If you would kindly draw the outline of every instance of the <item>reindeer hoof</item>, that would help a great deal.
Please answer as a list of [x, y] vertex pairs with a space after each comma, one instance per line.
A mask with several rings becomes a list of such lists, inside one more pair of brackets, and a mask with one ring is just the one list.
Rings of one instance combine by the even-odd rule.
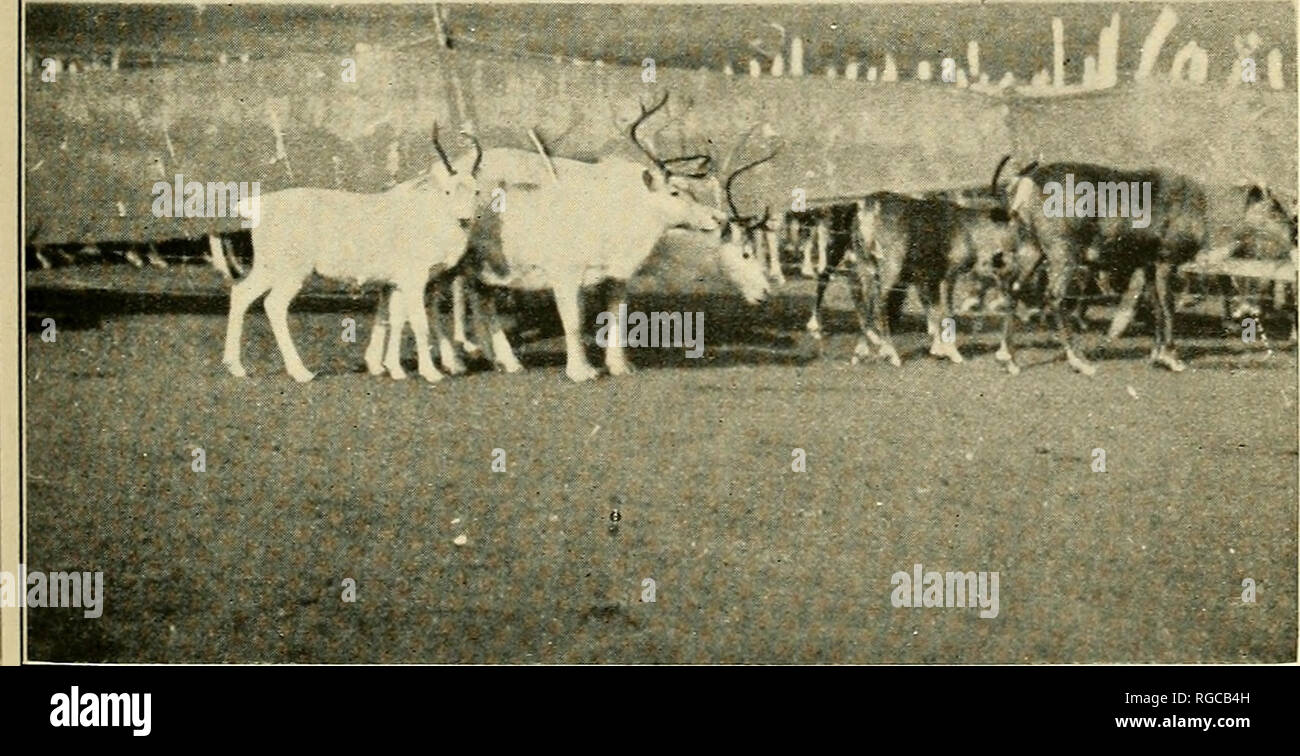
[[310, 382], [315, 376], [313, 372], [303, 369], [299, 370], [293, 370], [289, 371], [292, 378], [297, 382], [303, 384]]
[[419, 371], [419, 375], [428, 383], [437, 383], [443, 380], [443, 374], [433, 367], [429, 369]]
[[629, 375], [634, 372], [633, 368], [625, 362], [618, 364], [606, 364], [610, 375], [616, 377]]
[[224, 364], [230, 374], [234, 377], [239, 378], [243, 378], [247, 377], [247, 372], [243, 366], [237, 362], [225, 362]]
[[946, 358], [955, 364], [962, 364], [964, 360], [959, 351], [954, 344], [950, 344], [942, 342], [934, 342], [931, 346], [929, 352], [931, 356]]
[[467, 369], [463, 361], [458, 358], [442, 361], [442, 367], [445, 372], [450, 375], [456, 376], [465, 374]]
[[474, 358], [480, 357], [484, 351], [479, 346], [469, 341], [461, 341], [456, 343], [467, 357]]
[[581, 383], [590, 381], [596, 378], [598, 374], [596, 370], [589, 365], [583, 365], [581, 366], [574, 366], [566, 367], [566, 376], [575, 383]]
[[516, 360], [512, 360], [508, 362], [498, 361], [495, 364], [496, 369], [509, 374], [517, 374], [525, 371], [524, 366]]
[[1078, 357], [1070, 356], [1067, 360], [1071, 368], [1082, 375], [1091, 377], [1095, 375], [1097, 371], [1096, 366]]
[[892, 345], [883, 345], [880, 352], [880, 356], [888, 361], [893, 367], [901, 367], [901, 359], [897, 352]]
[[385, 368], [381, 362], [367, 360], [365, 364], [368, 374], [375, 376], [380, 376], [385, 372]]
[[1167, 351], [1161, 350], [1152, 355], [1152, 363], [1158, 366], [1162, 366], [1176, 373], [1185, 371], [1187, 365], [1175, 355]]
[[1016, 376], [1020, 374], [1021, 368], [1012, 360], [1007, 360], [1004, 364], [1009, 375]]
[[821, 329], [819, 319], [814, 316], [806, 323], [805, 330], [814, 340], [820, 340], [823, 334]]
[[403, 380], [407, 378], [405, 371], [398, 365], [387, 366], [387, 371], [390, 377], [394, 380]]

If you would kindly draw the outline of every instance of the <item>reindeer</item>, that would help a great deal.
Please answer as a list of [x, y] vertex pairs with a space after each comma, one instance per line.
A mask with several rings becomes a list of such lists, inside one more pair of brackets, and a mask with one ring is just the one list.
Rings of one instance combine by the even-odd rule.
[[[852, 266], [849, 283], [862, 334], [854, 350], [853, 364], [871, 355], [872, 346], [877, 346], [880, 356], [896, 367], [902, 362], [890, 336], [909, 286], [915, 286], [927, 313], [927, 330], [932, 339], [929, 354], [959, 363], [965, 361], [954, 340], [943, 339], [943, 320], [952, 315], [952, 294], [958, 277], [972, 271], [985, 278], [994, 277], [1016, 249], [1017, 235], [1002, 204], [980, 191], [959, 193], [938, 192], [916, 195], [880, 191], [852, 202], [842, 202], [817, 208], [827, 241], [827, 265], [819, 272], [816, 298], [806, 328], [814, 340], [822, 339], [820, 309], [832, 272], [847, 260]], [[996, 196], [999, 176], [1010, 156], [1006, 156], [995, 169], [991, 192]]]
[[[392, 332], [381, 364], [395, 380], [406, 377], [400, 365], [401, 336], [408, 319], [418, 348], [418, 374], [431, 383], [443, 378], [430, 359], [424, 297], [431, 274], [455, 266], [463, 255], [478, 193], [475, 171], [455, 171], [439, 142], [436, 122], [432, 142], [438, 157], [421, 186], [401, 187], [375, 195], [314, 188], [295, 188], [242, 200], [238, 205], [241, 215], [260, 219], [251, 232], [255, 254], [251, 272], [232, 287], [223, 361], [231, 374], [241, 378], [247, 374], [240, 358], [242, 323], [248, 307], [265, 293], [264, 306], [288, 373], [301, 384], [315, 377], [301, 361], [288, 329], [286, 310], [311, 273], [357, 285], [373, 280], [394, 286], [388, 304]], [[372, 375], [381, 372], [377, 344], [384, 343], [384, 324], [375, 327], [365, 359]], [[482, 155], [481, 146], [471, 136], [477, 155]], [[446, 340], [438, 327], [440, 345]]]
[[[719, 235], [718, 264], [752, 304], [762, 301], [771, 289], [760, 264], [740, 243], [722, 243], [723, 227], [732, 220], [725, 213], [691, 199], [682, 179], [702, 179], [701, 171], [684, 172], [669, 166], [689, 162], [709, 162], [707, 156], [661, 159], [640, 140], [637, 130], [667, 102], [667, 93], [656, 105], [642, 110], [628, 131], [632, 142], [646, 155], [653, 167], [620, 158], [607, 158], [590, 164], [518, 151], [489, 151], [483, 175], [508, 184], [504, 210], [498, 217], [481, 213], [469, 237], [476, 282], [525, 290], [551, 289], [564, 327], [566, 343], [566, 376], [579, 383], [597, 376], [584, 353], [580, 332], [584, 324], [578, 295], [583, 287], [604, 283], [608, 310], [615, 317], [609, 332], [618, 335], [617, 313], [626, 301], [626, 283], [642, 266], [665, 231], [674, 228]], [[475, 296], [492, 331], [490, 342], [498, 365], [513, 367], [518, 364], [495, 317], [490, 298]], [[631, 373], [622, 344], [615, 339], [607, 345], [605, 364], [611, 376]]]
[[[1173, 339], [1174, 310], [1171, 284], [1175, 270], [1205, 247], [1208, 238], [1207, 193], [1197, 182], [1177, 174], [1157, 170], [1127, 171], [1087, 163], [1057, 163], [1046, 165], [1031, 164], [1019, 174], [1008, 210], [1014, 221], [1025, 229], [1039, 253], [1018, 275], [1017, 289], [1030, 282], [1041, 265], [1046, 265], [1048, 281], [1044, 307], [1056, 320], [1057, 336], [1071, 368], [1084, 375], [1095, 375], [1096, 367], [1079, 352], [1070, 318], [1065, 317], [1078, 270], [1094, 263], [1101, 268], [1142, 270], [1154, 299], [1155, 339], [1150, 361], [1177, 373], [1185, 370], [1185, 363], [1177, 357]], [[1116, 187], [1149, 190], [1150, 203], [1146, 225], [1133, 223], [1131, 218], [1097, 213], [1082, 216], [1056, 217], [1047, 213], [1043, 200], [1049, 185], [1061, 186], [1076, 182], [1099, 187], [1107, 187], [1112, 199], [1118, 195]], [[1008, 318], [998, 356], [1015, 372], [1010, 346], [1013, 318]]]

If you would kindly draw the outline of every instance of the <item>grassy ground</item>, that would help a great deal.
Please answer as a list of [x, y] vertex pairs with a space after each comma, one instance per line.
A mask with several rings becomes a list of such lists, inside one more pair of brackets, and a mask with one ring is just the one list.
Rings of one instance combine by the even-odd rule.
[[[706, 310], [706, 357], [687, 361], [678, 350], [632, 350], [639, 375], [581, 386], [565, 383], [558, 340], [534, 341], [521, 349], [526, 375], [473, 374], [434, 386], [369, 377], [359, 371], [363, 345], [340, 341], [339, 314], [318, 306], [294, 313], [291, 326], [316, 382], [300, 387], [285, 376], [260, 307], [248, 317], [244, 355], [253, 379], [230, 379], [219, 366], [224, 320], [219, 297], [186, 314], [125, 305], [84, 319], [88, 302], [31, 300], [63, 314], [56, 344], [27, 337], [27, 563], [32, 569], [104, 570], [107, 596], [103, 618], [89, 621], [74, 610], [32, 609], [28, 650], [34, 659], [104, 661], [776, 662], [1294, 661], [1297, 626], [1297, 364], [1294, 349], [1269, 353], [1204, 327], [1183, 342], [1191, 370], [1178, 376], [1146, 367], [1147, 336], [1108, 345], [1089, 337], [1102, 371], [1092, 380], [1070, 374], [1040, 332], [1021, 358], [1030, 367], [1014, 379], [995, 367], [992, 332], [965, 342], [970, 363], [958, 367], [924, 358], [915, 320], [900, 342], [906, 364], [849, 366], [851, 319], [837, 290], [827, 327], [838, 333], [819, 355], [800, 334], [810, 290], [800, 283], [765, 310], [724, 298], [633, 299], [632, 306]], [[917, 563], [929, 569], [1000, 572], [1000, 615], [980, 620], [973, 609], [893, 608], [890, 576]], [[1257, 581], [1258, 603], [1241, 602], [1243, 578]], [[1092, 449], [1106, 449], [1107, 473], [1091, 472]], [[194, 446], [205, 449], [207, 472], [189, 469]], [[506, 450], [507, 472], [491, 472], [492, 449]], [[807, 452], [807, 473], [791, 472], [794, 448]], [[357, 580], [357, 601], [341, 601], [345, 577]], [[656, 602], [640, 601], [644, 578], [656, 580]]]

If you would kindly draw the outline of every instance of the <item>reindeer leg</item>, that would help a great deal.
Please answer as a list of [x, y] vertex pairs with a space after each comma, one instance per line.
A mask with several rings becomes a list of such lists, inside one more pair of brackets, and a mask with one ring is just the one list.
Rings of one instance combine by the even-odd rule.
[[944, 342], [943, 337], [943, 320], [952, 317], [950, 309], [946, 305], [948, 299], [943, 293], [943, 278], [935, 278], [934, 280], [926, 282], [919, 288], [927, 314], [927, 329], [932, 339], [929, 352], [932, 356], [946, 358], [956, 364], [964, 363], [964, 360], [955, 342]]
[[454, 280], [449, 281], [445, 274], [435, 279], [433, 285], [434, 293], [430, 317], [434, 334], [438, 342], [439, 354], [439, 362], [444, 370], [451, 375], [463, 375], [466, 371], [466, 367], [458, 355], [453, 343], [447, 336], [443, 327], [442, 310], [442, 304], [445, 299], [446, 284], [450, 282], [454, 291], [455, 287]]
[[817, 260], [817, 270], [819, 273], [826, 270], [828, 266], [827, 248], [829, 241], [829, 221], [818, 224], [816, 228], [816, 235], [818, 255]]
[[411, 282], [406, 288], [405, 304], [407, 317], [410, 322], [416, 345], [418, 372], [420, 376], [430, 383], [437, 383], [443, 379], [442, 373], [437, 370], [432, 359], [427, 310], [425, 303], [425, 286], [423, 281]]
[[399, 285], [389, 296], [389, 330], [387, 346], [383, 364], [387, 369], [390, 377], [396, 380], [406, 379], [406, 375], [400, 363], [402, 344], [405, 334], [405, 328], [408, 310], [404, 301], [408, 293]]
[[901, 366], [901, 359], [892, 340], [890, 304], [893, 291], [901, 277], [904, 252], [891, 253], [887, 249], [881, 260], [874, 296], [873, 310], [876, 323], [875, 332], [868, 331], [867, 337], [877, 343], [881, 357], [889, 361], [895, 367]]
[[1007, 304], [1007, 308], [1004, 314], [1001, 341], [998, 349], [995, 354], [995, 359], [1004, 365], [1010, 375], [1018, 375], [1020, 370], [1010, 345], [1014, 339], [1014, 330], [1018, 319], [1016, 314], [1017, 304], [1017, 298], [1008, 286], [1002, 286], [1002, 292]]
[[1155, 361], [1174, 372], [1183, 372], [1186, 367], [1185, 363], [1177, 357], [1174, 344], [1173, 327], [1174, 320], [1172, 284], [1173, 264], [1168, 262], [1156, 262], [1154, 276], [1157, 320]]
[[581, 315], [580, 287], [576, 278], [572, 279], [552, 281], [553, 293], [565, 333], [566, 355], [566, 375], [572, 380], [579, 383], [591, 380], [597, 376], [597, 372], [591, 365], [586, 356], [581, 331], [585, 324]]
[[231, 289], [231, 298], [223, 354], [223, 363], [233, 376], [241, 378], [248, 375], [241, 361], [242, 326], [247, 311], [254, 301], [263, 295], [271, 288], [260, 269], [255, 269], [252, 274], [234, 283]]
[[814, 340], [820, 341], [823, 337], [819, 315], [824, 297], [825, 290], [828, 286], [833, 270], [829, 267], [824, 267], [817, 275], [817, 286], [815, 302], [809, 319], [806, 324], [806, 330]]
[[275, 339], [283, 357], [287, 371], [296, 382], [303, 383], [309, 382], [315, 375], [305, 367], [291, 337], [287, 322], [288, 306], [301, 287], [301, 280], [272, 287], [264, 302], [264, 308], [270, 322]]
[[801, 276], [808, 278], [812, 278], [816, 276], [816, 272], [813, 265], [812, 254], [812, 248], [815, 242], [815, 225], [813, 228], [805, 230], [801, 228], [798, 236], [794, 237], [798, 240], [802, 255], [802, 261], [800, 271]]
[[380, 290], [375, 314], [369, 341], [364, 354], [365, 364], [370, 375], [378, 376], [384, 373], [383, 354], [388, 328], [389, 299], [390, 295], [389, 288], [386, 284]]
[[776, 232], [764, 230], [761, 233], [767, 249], [768, 259], [769, 277], [778, 285], [784, 285], [786, 281], [783, 272], [780, 259], [780, 248]]
[[1113, 318], [1107, 336], [1112, 340], [1119, 339], [1127, 329], [1135, 315], [1136, 309], [1146, 286], [1146, 274], [1144, 268], [1137, 268], [1132, 275]]
[[466, 313], [464, 287], [465, 283], [463, 275], [456, 275], [452, 282], [453, 340], [460, 345], [467, 356], [475, 357], [481, 354], [481, 350], [479, 346], [470, 341], [466, 333], [465, 324]]
[[1018, 246], [1004, 262], [1004, 266], [998, 276], [999, 286], [1006, 305], [1001, 342], [999, 348], [995, 354], [995, 359], [1004, 365], [1010, 375], [1019, 375], [1020, 368], [1016, 361], [1012, 345], [1015, 338], [1015, 331], [1020, 322], [1018, 307], [1030, 291], [1038, 292], [1037, 281], [1039, 277], [1042, 251], [1035, 248], [1033, 258], [1025, 259], [1025, 246]]
[[[850, 276], [850, 293], [854, 304], [861, 333], [855, 346], [851, 364], [855, 365], [872, 354], [868, 335], [871, 331], [871, 314], [870, 303], [878, 300], [874, 288], [877, 284], [877, 274], [874, 261], [865, 255], [857, 257]], [[872, 287], [872, 295], [868, 297], [868, 287]]]
[[1066, 308], [1076, 268], [1075, 260], [1062, 245], [1054, 255], [1049, 252], [1048, 261], [1049, 266], [1048, 279], [1047, 304], [1055, 321], [1058, 340], [1064, 347], [1067, 362], [1075, 371], [1088, 376], [1096, 375], [1096, 367], [1079, 354], [1079, 350]]
[[627, 363], [624, 345], [621, 341], [621, 324], [618, 319], [621, 308], [626, 306], [626, 281], [610, 280], [606, 282], [607, 290], [606, 307], [611, 316], [609, 323], [609, 333], [607, 340], [605, 363], [611, 376], [620, 376], [629, 374], [633, 372], [631, 366]]
[[476, 311], [476, 335], [489, 345], [490, 356], [494, 366], [507, 373], [518, 373], [525, 370], [524, 366], [519, 362], [501, 325], [498, 313], [495, 291], [484, 291], [471, 284], [471, 301]]

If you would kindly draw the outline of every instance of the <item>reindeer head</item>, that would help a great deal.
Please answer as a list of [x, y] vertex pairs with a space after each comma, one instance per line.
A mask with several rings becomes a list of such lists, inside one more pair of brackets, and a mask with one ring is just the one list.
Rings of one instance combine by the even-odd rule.
[[1280, 198], [1259, 178], [1253, 176], [1247, 187], [1244, 212], [1237, 234], [1237, 243], [1246, 256], [1259, 259], [1284, 259], [1297, 245], [1297, 218], [1293, 204], [1285, 202]]
[[759, 253], [760, 235], [767, 230], [771, 218], [770, 207], [764, 209], [762, 216], [741, 214], [735, 205], [732, 189], [733, 183], [741, 174], [773, 159], [779, 153], [778, 148], [766, 156], [742, 166], [731, 172], [724, 184], [724, 193], [729, 213], [720, 237], [719, 258], [723, 271], [741, 290], [747, 300], [752, 304], [763, 301], [770, 292], [771, 285]]
[[474, 217], [478, 203], [479, 189], [477, 177], [482, 159], [483, 151], [477, 138], [466, 132], [460, 132], [471, 141], [476, 151], [476, 158], [469, 173], [458, 171], [454, 168], [439, 140], [439, 128], [436, 121], [433, 128], [432, 141], [436, 156], [430, 171], [430, 183], [445, 211], [454, 215], [463, 228], [468, 228]]
[[737, 286], [748, 303], [755, 304], [764, 301], [771, 292], [771, 284], [759, 253], [760, 234], [765, 230], [770, 216], [770, 209], [765, 209], [764, 215], [758, 220], [739, 218], [729, 219], [722, 229], [717, 253], [720, 267], [724, 274]]
[[[649, 194], [647, 205], [665, 219], [669, 227], [711, 232], [716, 231], [727, 220], [722, 213], [697, 201], [680, 179], [702, 179], [708, 176], [707, 166], [710, 161], [707, 155], [686, 156], [664, 160], [655, 155], [638, 137], [637, 130], [650, 117], [666, 104], [668, 97], [666, 92], [664, 97], [651, 108], [641, 107], [641, 113], [631, 126], [629, 134], [632, 141], [652, 162], [653, 167], [645, 169], [642, 176], [645, 187]], [[673, 169], [670, 165], [693, 163], [698, 163], [695, 170]]]

